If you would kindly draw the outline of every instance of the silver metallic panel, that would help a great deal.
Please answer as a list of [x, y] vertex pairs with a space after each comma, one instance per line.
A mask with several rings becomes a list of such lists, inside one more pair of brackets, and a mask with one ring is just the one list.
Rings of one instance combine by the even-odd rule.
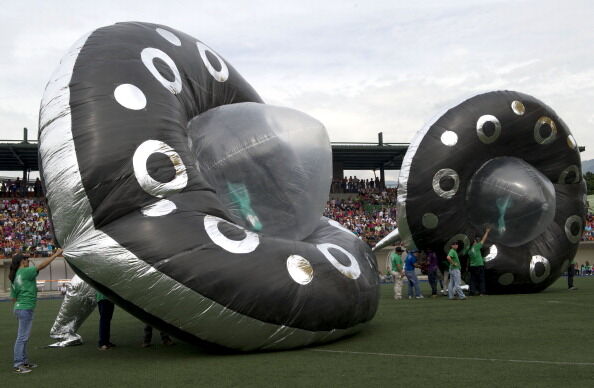
[[525, 111], [525, 107], [523, 103], [520, 101], [514, 100], [511, 105], [512, 110], [516, 115], [520, 116], [524, 115]]
[[[81, 225], [79, 216], [84, 211], [82, 203], [87, 200], [80, 177], [76, 155], [74, 149], [71, 128], [70, 92], [69, 85], [72, 75], [73, 67], [80, 51], [91, 33], [78, 39], [64, 56], [48, 82], [41, 102], [39, 120], [39, 151], [40, 161], [44, 167], [42, 172], [45, 179], [46, 198], [52, 213], [52, 219], [60, 221], [53, 223], [56, 239], [65, 247], [72, 236], [73, 229], [87, 227], [92, 225], [92, 219], [87, 217], [87, 225]], [[62, 151], [56, 153], [57, 148]]]
[[137, 87], [131, 84], [120, 84], [114, 91], [114, 96], [117, 102], [122, 106], [128, 109], [135, 110], [140, 110], [145, 108], [147, 102], [145, 94]]
[[[580, 182], [580, 175], [579, 167], [575, 165], [572, 165], [563, 170], [559, 176], [558, 181], [559, 184], [576, 184]], [[570, 182], [566, 182], [566, 178], [570, 173], [574, 173], [574, 177]]]
[[[228, 79], [229, 75], [228, 67], [221, 57], [215, 52], [202, 42], [196, 42], [199, 53], [202, 60], [207, 69], [216, 81], [220, 82], [224, 82]], [[221, 66], [221, 70], [217, 71], [210, 62], [206, 55], [206, 51], [209, 51], [219, 62]]]
[[[536, 142], [541, 145], [548, 144], [552, 142], [556, 139], [557, 135], [557, 130], [555, 122], [548, 117], [544, 116], [538, 119], [535, 125], [534, 130], [534, 137]], [[546, 137], [544, 139], [540, 133], [541, 126], [548, 125], [551, 129], [551, 133]]]
[[[204, 226], [207, 233], [211, 240], [220, 247], [231, 253], [242, 254], [253, 252], [259, 246], [259, 236], [255, 233], [217, 217], [209, 215], [204, 217]], [[221, 233], [218, 227], [220, 222], [226, 223], [244, 231], [245, 237], [241, 240], [231, 240]]]
[[181, 46], [181, 42], [179, 38], [176, 35], [169, 31], [162, 28], [156, 28], [156, 32], [169, 42], [174, 45], [177, 46]]
[[[499, 121], [495, 116], [491, 115], [483, 115], [477, 120], [476, 127], [477, 135], [480, 141], [485, 144], [490, 144], [497, 140], [501, 133], [501, 125]], [[489, 135], [485, 134], [484, 130], [484, 126], [488, 121], [494, 125], [494, 129], [493, 134]]]
[[96, 307], [96, 291], [76, 275], [71, 280], [67, 287], [67, 291], [55, 321], [50, 331], [50, 337], [59, 341], [48, 346], [51, 347], [64, 347], [68, 346], [79, 345], [83, 343], [82, 337], [76, 332]]
[[[141, 59], [145, 66], [157, 81], [158, 81], [168, 90], [175, 94], [179, 94], [182, 89], [182, 83], [180, 74], [176, 65], [170, 57], [164, 52], [155, 48], [144, 48], [141, 53]], [[170, 81], [164, 78], [155, 66], [153, 62], [155, 58], [158, 58], [165, 62], [174, 75], [174, 80]]]
[[399, 228], [396, 228], [387, 235], [376, 244], [372, 249], [372, 251], [375, 251], [381, 249], [386, 246], [391, 245], [393, 245], [401, 241], [401, 238]]
[[451, 131], [444, 131], [441, 136], [440, 139], [442, 143], [443, 144], [447, 146], [452, 146], [456, 145], [458, 140], [458, 136], [455, 132]]
[[[573, 215], [568, 217], [565, 223], [564, 229], [567, 238], [571, 243], [575, 244], [579, 243], [584, 227], [582, 218], [577, 215]], [[578, 233], [573, 235], [571, 228], [573, 224], [577, 224], [578, 228], [577, 227]]]
[[[186, 168], [180, 156], [175, 150], [165, 143], [157, 140], [145, 140], [136, 150], [133, 157], [134, 174], [139, 184], [145, 192], [155, 197], [162, 198], [166, 195], [180, 191], [186, 187], [188, 179]], [[149, 157], [155, 153], [162, 153], [168, 157], [172, 163], [175, 169], [175, 178], [169, 182], [163, 183], [152, 178], [149, 174], [146, 165]]]
[[312, 267], [309, 261], [299, 255], [292, 255], [288, 257], [286, 264], [288, 272], [292, 279], [299, 284], [304, 285], [310, 283], [313, 278], [314, 272]]
[[[460, 184], [458, 174], [452, 169], [446, 168], [438, 171], [434, 176], [432, 180], [432, 184], [434, 192], [439, 196], [443, 198], [449, 199], [453, 197], [457, 192]], [[454, 186], [449, 190], [443, 190], [441, 187], [440, 182], [443, 177], [451, 177], [454, 181]]]
[[[348, 278], [353, 279], [357, 279], [361, 273], [359, 265], [354, 256], [343, 248], [335, 244], [329, 243], [325, 243], [321, 244], [317, 244], [316, 247], [335, 268], [342, 274]], [[348, 258], [350, 262], [350, 266], [345, 266], [338, 261], [330, 252], [330, 249], [334, 249], [339, 251], [343, 253]]]
[[433, 213], [425, 213], [422, 217], [422, 224], [425, 228], [430, 229], [434, 229], [438, 226], [439, 220], [437, 216]]
[[[539, 283], [546, 279], [550, 274], [550, 265], [549, 260], [544, 257], [540, 255], [533, 255], [530, 264], [530, 277], [533, 283]], [[544, 271], [541, 275], [537, 275], [535, 270], [538, 263], [542, 263], [544, 267]]]

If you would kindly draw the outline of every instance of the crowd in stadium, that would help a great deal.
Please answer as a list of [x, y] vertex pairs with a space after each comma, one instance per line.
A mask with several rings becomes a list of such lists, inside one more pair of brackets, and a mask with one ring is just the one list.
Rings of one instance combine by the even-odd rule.
[[334, 199], [328, 201], [324, 212], [324, 216], [338, 221], [355, 234], [372, 246], [397, 227], [396, 193], [396, 189], [387, 189], [381, 191], [369, 188], [361, 188], [357, 195], [344, 200]]
[[[41, 185], [39, 181], [27, 187], [20, 185], [20, 179], [3, 181], [0, 188], [0, 257], [10, 257], [19, 250], [25, 249], [37, 256], [50, 256], [54, 249], [50, 223], [46, 208], [45, 201], [41, 195]], [[332, 199], [327, 202], [324, 212], [324, 216], [338, 221], [372, 247], [380, 240], [397, 227], [396, 189], [392, 188], [382, 189], [378, 181], [353, 178], [333, 181], [333, 193], [353, 193], [346, 199]], [[594, 214], [588, 213], [582, 240], [594, 242]]]
[[376, 192], [380, 190], [383, 186], [378, 176], [373, 179], [360, 179], [355, 176], [350, 176], [349, 178], [345, 177], [341, 179], [334, 178], [332, 182], [331, 191], [333, 193], [349, 193], [370, 192]]
[[39, 178], [32, 184], [22, 184], [20, 178], [3, 180], [0, 185], [0, 257], [9, 258], [19, 251], [26, 251], [35, 256], [46, 257], [51, 255], [54, 250], [52, 230], [45, 202], [42, 193], [42, 187]]
[[590, 212], [589, 212], [586, 217], [586, 223], [584, 231], [582, 238], [582, 240], [589, 241], [594, 241], [594, 215]]

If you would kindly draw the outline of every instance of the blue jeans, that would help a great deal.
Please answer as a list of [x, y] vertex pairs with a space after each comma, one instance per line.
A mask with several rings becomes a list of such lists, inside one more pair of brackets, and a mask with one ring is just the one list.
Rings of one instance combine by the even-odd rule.
[[[410, 297], [417, 296], [421, 296], [421, 292], [419, 282], [414, 270], [412, 271], [405, 271], [405, 274], [408, 280], [408, 296]], [[414, 290], [416, 295], [413, 295], [413, 288], [414, 286]]]
[[16, 309], [14, 313], [18, 321], [18, 329], [16, 341], [14, 347], [14, 361], [13, 366], [16, 367], [28, 363], [27, 349], [27, 345], [30, 335], [33, 319], [33, 309], [24, 309], [26, 310]]
[[459, 269], [450, 269], [450, 280], [449, 284], [448, 293], [449, 299], [453, 299], [455, 295], [460, 299], [464, 299], [465, 296], [461, 288], [461, 273]]

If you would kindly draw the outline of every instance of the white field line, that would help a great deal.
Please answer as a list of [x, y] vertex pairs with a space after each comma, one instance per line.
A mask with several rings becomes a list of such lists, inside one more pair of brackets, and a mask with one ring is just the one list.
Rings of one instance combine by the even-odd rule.
[[519, 363], [534, 364], [557, 365], [580, 366], [594, 366], [594, 362], [563, 362], [559, 361], [527, 360], [504, 359], [469, 357], [438, 356], [390, 353], [368, 352], [347, 351], [335, 350], [314, 349], [310, 349], [310, 351], [319, 352], [343, 354], [389, 357], [414, 358], [429, 359], [459, 360], [468, 361], [481, 361], [498, 362]]
[[591, 304], [581, 303], [570, 302], [555, 300], [547, 300], [546, 303], [559, 304], [575, 306], [591, 308]]

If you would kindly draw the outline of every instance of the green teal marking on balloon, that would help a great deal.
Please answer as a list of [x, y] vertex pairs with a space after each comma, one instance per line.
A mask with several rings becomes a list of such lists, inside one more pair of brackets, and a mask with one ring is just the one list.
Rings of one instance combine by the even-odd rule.
[[506, 231], [505, 218], [505, 214], [507, 210], [511, 207], [513, 200], [512, 202], [511, 196], [507, 196], [504, 198], [499, 198], [496, 200], [496, 204], [499, 211], [499, 215], [497, 224], [497, 228], [500, 234], [502, 234]]
[[244, 184], [240, 183], [233, 183], [227, 182], [228, 190], [233, 202], [238, 204], [241, 215], [247, 222], [251, 227], [252, 231], [259, 231], [262, 229], [262, 225], [258, 217], [255, 212], [251, 206], [251, 202], [249, 192]]

